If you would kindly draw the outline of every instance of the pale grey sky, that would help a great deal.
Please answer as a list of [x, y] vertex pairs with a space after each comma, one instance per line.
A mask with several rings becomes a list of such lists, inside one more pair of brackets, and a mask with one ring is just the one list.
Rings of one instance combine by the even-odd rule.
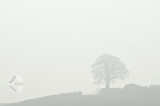
[[[130, 76], [128, 80], [115, 82], [111, 87], [121, 87], [127, 83], [136, 83], [141, 85], [160, 84], [160, 69], [159, 65], [160, 61], [160, 19], [160, 0], [112, 0], [108, 1], [104, 0], [22, 0], [1, 0], [0, 3], [0, 78], [0, 103], [7, 102], [14, 102], [48, 95], [74, 91], [82, 91], [85, 93], [94, 92], [98, 87], [93, 84], [93, 80], [90, 71], [91, 70], [90, 66], [95, 62], [96, 58], [105, 53], [111, 54], [120, 58], [124, 62], [125, 62], [130, 72]], [[21, 93], [15, 93], [11, 92], [8, 86], [8, 79], [15, 74], [21, 76], [24, 81], [24, 88]]]

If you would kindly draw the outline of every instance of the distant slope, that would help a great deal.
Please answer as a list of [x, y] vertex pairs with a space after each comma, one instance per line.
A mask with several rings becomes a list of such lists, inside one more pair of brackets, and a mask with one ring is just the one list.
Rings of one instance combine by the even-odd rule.
[[99, 95], [82, 95], [79, 93], [66, 94], [49, 96], [41, 98], [29, 100], [11, 104], [1, 105], [0, 106], [160, 106], [160, 88], [127, 88], [123, 89], [102, 89]]

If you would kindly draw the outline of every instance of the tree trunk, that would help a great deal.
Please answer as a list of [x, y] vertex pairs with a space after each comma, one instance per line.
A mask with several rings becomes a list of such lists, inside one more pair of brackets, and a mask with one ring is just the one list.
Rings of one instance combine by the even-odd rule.
[[107, 82], [105, 88], [110, 88], [110, 86], [109, 82]]

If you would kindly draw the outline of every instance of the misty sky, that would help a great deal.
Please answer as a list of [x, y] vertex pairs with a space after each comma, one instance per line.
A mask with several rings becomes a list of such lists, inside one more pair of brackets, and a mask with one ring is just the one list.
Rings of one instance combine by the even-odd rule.
[[[0, 103], [7, 102], [14, 102], [32, 98], [42, 97], [43, 96], [75, 91], [82, 91], [85, 93], [91, 93], [100, 87], [98, 85], [94, 85], [91, 73], [91, 65], [95, 62], [96, 58], [105, 53], [111, 54], [118, 57], [126, 64], [129, 71], [130, 71], [130, 75], [128, 79], [124, 81], [118, 81], [111, 85], [111, 87], [122, 87], [128, 83], [134, 83], [142, 85], [160, 84], [160, 69], [159, 65], [160, 61], [160, 13], [160, 0], [1, 0], [0, 3], [0, 75]], [[14, 75], [20, 75], [24, 81], [24, 90], [20, 93], [15, 93], [11, 92], [8, 86], [8, 79]]]

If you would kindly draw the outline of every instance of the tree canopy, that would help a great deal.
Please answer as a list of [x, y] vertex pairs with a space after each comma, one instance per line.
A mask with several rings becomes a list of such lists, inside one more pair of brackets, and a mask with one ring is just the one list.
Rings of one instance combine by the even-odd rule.
[[92, 71], [94, 78], [96, 81], [96, 83], [100, 83], [101, 82], [105, 83], [106, 87], [109, 88], [110, 86], [111, 81], [113, 81], [115, 79], [122, 79], [122, 80], [128, 75], [129, 71], [127, 69], [126, 65], [118, 58], [114, 56], [107, 54], [105, 54], [103, 55], [98, 58], [97, 59], [95, 63], [95, 64], [92, 65]]

